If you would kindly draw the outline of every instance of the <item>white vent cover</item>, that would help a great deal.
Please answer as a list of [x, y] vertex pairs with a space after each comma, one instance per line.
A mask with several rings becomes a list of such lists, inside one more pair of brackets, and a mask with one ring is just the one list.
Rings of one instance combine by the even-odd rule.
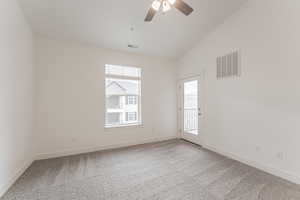
[[240, 58], [239, 51], [234, 51], [236, 52], [233, 52], [224, 56], [218, 57], [217, 58], [217, 79], [220, 79], [230, 77], [236, 77], [240, 76]]

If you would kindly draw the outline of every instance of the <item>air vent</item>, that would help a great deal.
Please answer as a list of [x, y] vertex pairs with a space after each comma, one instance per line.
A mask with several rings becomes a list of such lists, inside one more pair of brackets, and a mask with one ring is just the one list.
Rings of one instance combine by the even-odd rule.
[[232, 77], [238, 77], [241, 75], [240, 70], [240, 55], [239, 51], [234, 51], [236, 52], [233, 52], [224, 56], [218, 57], [217, 58], [217, 79], [220, 79]]

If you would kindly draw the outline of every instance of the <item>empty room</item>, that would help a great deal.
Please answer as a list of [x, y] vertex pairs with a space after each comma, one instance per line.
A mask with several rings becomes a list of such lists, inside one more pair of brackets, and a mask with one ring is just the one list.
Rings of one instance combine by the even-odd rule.
[[46, 0], [0, 0], [0, 200], [300, 200], [300, 78], [300, 1], [295, 0]]

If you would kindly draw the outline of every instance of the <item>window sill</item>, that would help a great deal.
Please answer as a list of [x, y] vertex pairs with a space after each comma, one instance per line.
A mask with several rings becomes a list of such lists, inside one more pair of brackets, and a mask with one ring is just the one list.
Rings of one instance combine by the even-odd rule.
[[130, 124], [122, 125], [118, 125], [106, 126], [103, 128], [107, 129], [111, 129], [126, 128], [130, 128], [141, 127], [142, 125], [142, 123], [136, 123], [134, 124]]

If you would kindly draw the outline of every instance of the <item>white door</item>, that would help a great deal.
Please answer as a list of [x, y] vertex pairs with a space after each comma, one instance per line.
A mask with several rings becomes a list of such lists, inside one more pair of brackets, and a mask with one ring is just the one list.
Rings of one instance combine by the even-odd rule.
[[180, 119], [181, 125], [180, 123], [181, 137], [184, 139], [200, 145], [201, 145], [201, 133], [203, 121], [202, 105], [201, 107], [202, 102], [201, 97], [202, 97], [201, 92], [201, 80], [200, 76], [196, 77], [182, 80], [179, 84], [180, 92], [179, 91], [180, 99], [180, 103], [179, 107]]

